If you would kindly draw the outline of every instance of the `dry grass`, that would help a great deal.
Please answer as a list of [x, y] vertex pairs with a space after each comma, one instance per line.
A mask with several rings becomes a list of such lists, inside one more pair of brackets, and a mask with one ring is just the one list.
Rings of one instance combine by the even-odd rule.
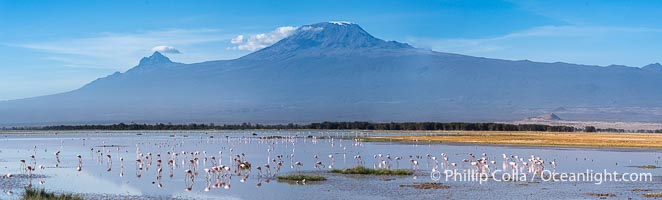
[[655, 165], [641, 165], [637, 166], [630, 166], [628, 167], [633, 167], [643, 169], [653, 169], [662, 168], [662, 167], [659, 167]]
[[435, 132], [445, 134], [441, 135], [426, 136], [422, 135], [402, 136], [367, 137], [365, 141], [395, 141], [418, 142], [437, 142], [446, 143], [477, 144], [511, 145], [532, 146], [557, 146], [580, 147], [598, 147], [621, 148], [662, 148], [662, 134], [634, 133], [592, 133], [574, 132], [570, 133], [566, 132], [508, 132], [486, 131], [455, 131], [451, 132]]
[[662, 198], [662, 192], [658, 192], [660, 193], [647, 193], [643, 195], [644, 197], [651, 198]]

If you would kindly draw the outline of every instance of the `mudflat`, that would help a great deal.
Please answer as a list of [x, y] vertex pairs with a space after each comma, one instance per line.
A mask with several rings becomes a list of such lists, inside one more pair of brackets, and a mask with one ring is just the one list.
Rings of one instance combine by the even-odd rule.
[[510, 132], [488, 131], [436, 131], [426, 135], [396, 136], [384, 136], [364, 137], [368, 141], [391, 141], [414, 142], [430, 142], [449, 143], [472, 144], [511, 145], [526, 146], [557, 146], [580, 147], [630, 148], [662, 148], [662, 134], [648, 133], [605, 133], [599, 132], [595, 133], [573, 132]]

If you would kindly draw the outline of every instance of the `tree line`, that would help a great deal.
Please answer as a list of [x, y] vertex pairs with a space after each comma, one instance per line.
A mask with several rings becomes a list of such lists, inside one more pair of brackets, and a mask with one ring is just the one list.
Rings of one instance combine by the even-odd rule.
[[560, 132], [574, 132], [576, 128], [567, 126], [555, 126], [535, 124], [515, 124], [493, 123], [473, 123], [453, 122], [449, 123], [435, 122], [404, 122], [398, 123], [394, 122], [388, 123], [351, 122], [323, 122], [321, 123], [312, 123], [308, 125], [308, 128], [313, 129], [347, 129], [370, 130], [447, 130], [452, 131], [456, 130], [461, 131], [537, 131]]
[[12, 127], [3, 129], [16, 130], [59, 130], [63, 131], [68, 130], [235, 130], [258, 129], [323, 129], [338, 130], [342, 129], [353, 130], [435, 130], [458, 131], [536, 131], [559, 132], [574, 132], [583, 130], [567, 126], [556, 126], [533, 124], [516, 124], [494, 123], [474, 123], [452, 122], [448, 123], [438, 122], [396, 122], [384, 123], [362, 122], [325, 122], [305, 124], [259, 124], [244, 123], [240, 124], [227, 124], [217, 125], [213, 123], [205, 124], [198, 123], [182, 124], [169, 124], [158, 123], [154, 124], [122, 123], [106, 125], [63, 125], [36, 127]]
[[305, 124], [254, 124], [250, 123], [234, 124], [225, 124], [219, 125], [212, 123], [207, 124], [203, 123], [176, 124], [168, 123], [145, 124], [133, 123], [121, 123], [106, 125], [61, 125], [37, 127], [2, 127], [1, 130], [58, 130], [62, 131], [79, 130], [228, 130], [269, 129], [273, 130], [284, 129], [322, 129], [339, 130], [343, 129], [348, 130], [429, 130], [452, 131], [532, 131], [555, 132], [608, 132], [623, 133], [627, 132], [648, 133], [662, 133], [662, 129], [658, 130], [630, 130], [610, 128], [598, 128], [591, 126], [587, 126], [583, 128], [576, 128], [568, 126], [555, 126], [535, 124], [517, 124], [495, 123], [476, 123], [454, 122], [396, 122], [384, 123], [362, 122], [357, 121], [353, 122], [325, 122]]

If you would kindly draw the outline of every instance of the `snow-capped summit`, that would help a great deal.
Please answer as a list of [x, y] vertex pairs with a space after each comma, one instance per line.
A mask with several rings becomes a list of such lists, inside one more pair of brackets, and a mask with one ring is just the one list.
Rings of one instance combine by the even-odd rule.
[[406, 44], [395, 42], [389, 42], [376, 38], [364, 30], [357, 24], [346, 22], [324, 22], [303, 26], [299, 29], [302, 30], [307, 29], [315, 31], [299, 31], [275, 44], [274, 44], [272, 48], [292, 48], [296, 49], [305, 48], [312, 48], [316, 47], [321, 48], [348, 48], [352, 49], [361, 48], [410, 48], [410, 46]]
[[363, 29], [357, 24], [345, 22], [324, 22], [315, 24], [305, 25], [300, 27], [291, 35], [268, 47], [253, 53], [249, 58], [256, 58], [260, 59], [289, 57], [292, 54], [298, 54], [297, 51], [306, 51], [307, 54], [314, 54], [334, 52], [335, 53], [351, 53], [351, 51], [363, 49], [390, 49], [413, 48], [410, 45], [393, 41], [387, 41], [374, 37]]
[[328, 22], [336, 25], [346, 25], [353, 24], [352, 22], [342, 21], [330, 21]]

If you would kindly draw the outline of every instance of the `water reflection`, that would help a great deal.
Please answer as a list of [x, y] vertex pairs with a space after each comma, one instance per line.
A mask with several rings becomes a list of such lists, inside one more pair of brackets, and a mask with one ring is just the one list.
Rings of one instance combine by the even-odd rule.
[[[368, 134], [361, 132], [325, 131], [304, 132], [300, 131], [261, 131], [255, 136], [248, 132], [173, 133], [147, 133], [140, 135], [133, 133], [87, 133], [48, 135], [12, 135], [6, 141], [2, 141], [2, 158], [8, 161], [0, 163], [4, 173], [24, 174], [32, 178], [34, 173], [46, 175], [39, 179], [39, 183], [50, 189], [85, 193], [140, 194], [167, 196], [174, 195], [173, 191], [182, 191], [218, 193], [220, 189], [244, 196], [262, 195], [292, 186], [281, 184], [270, 184], [279, 174], [298, 173], [322, 173], [330, 169], [355, 167], [359, 165], [376, 169], [409, 169], [417, 172], [406, 180], [423, 179], [426, 173], [448, 169], [462, 172], [473, 170], [482, 175], [494, 176], [496, 170], [537, 174], [546, 169], [565, 172], [580, 171], [596, 167], [622, 171], [644, 171], [640, 169], [626, 167], [633, 165], [658, 164], [660, 160], [660, 152], [656, 150], [648, 151], [608, 151], [589, 149], [521, 148], [497, 146], [453, 146], [436, 144], [382, 143], [367, 143], [352, 137]], [[106, 187], [97, 188], [95, 181], [105, 181]], [[59, 150], [53, 154], [44, 154], [48, 148]], [[136, 175], [124, 176], [125, 170]], [[660, 170], [652, 170], [656, 175], [660, 176]], [[56, 166], [48, 169], [42, 166]], [[261, 190], [265, 193], [252, 193]], [[125, 164], [124, 157], [129, 158]]]

